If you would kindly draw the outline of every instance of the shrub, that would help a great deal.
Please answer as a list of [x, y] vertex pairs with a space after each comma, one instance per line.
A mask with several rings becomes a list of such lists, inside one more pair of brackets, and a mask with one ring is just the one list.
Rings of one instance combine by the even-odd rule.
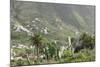
[[90, 35], [86, 33], [84, 33], [80, 35], [79, 41], [83, 42], [82, 43], [82, 45], [84, 48], [88, 48], [93, 49], [95, 46], [95, 37]]
[[78, 52], [82, 49], [86, 48], [89, 49], [93, 49], [95, 46], [95, 37], [90, 35], [86, 33], [82, 33], [79, 38], [78, 43], [77, 47], [76, 45], [75, 47], [75, 51], [73, 52]]

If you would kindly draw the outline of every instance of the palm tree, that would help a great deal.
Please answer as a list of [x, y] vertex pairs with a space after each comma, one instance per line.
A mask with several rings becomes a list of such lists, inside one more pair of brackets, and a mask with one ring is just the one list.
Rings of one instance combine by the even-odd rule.
[[42, 35], [40, 34], [34, 34], [34, 36], [32, 38], [33, 45], [36, 47], [37, 51], [37, 62], [39, 59], [39, 52], [41, 48], [43, 48], [44, 43], [44, 39]]

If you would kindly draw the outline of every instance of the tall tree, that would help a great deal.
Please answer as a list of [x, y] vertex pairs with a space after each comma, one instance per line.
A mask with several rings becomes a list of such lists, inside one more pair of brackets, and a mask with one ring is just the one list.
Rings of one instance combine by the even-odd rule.
[[39, 55], [40, 49], [44, 47], [45, 42], [45, 38], [39, 33], [38, 33], [34, 34], [34, 36], [32, 38], [33, 45], [35, 45], [37, 52], [37, 62], [39, 59]]

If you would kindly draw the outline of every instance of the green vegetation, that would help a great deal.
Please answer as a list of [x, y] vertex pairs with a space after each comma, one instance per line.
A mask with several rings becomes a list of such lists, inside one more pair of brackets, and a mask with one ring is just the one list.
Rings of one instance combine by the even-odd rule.
[[[94, 61], [95, 59], [95, 36], [94, 31], [95, 33], [94, 18], [94, 8], [96, 7], [87, 5], [86, 6], [68, 5], [63, 4], [59, 5], [52, 3], [48, 3], [30, 2], [23, 2], [11, 0], [11, 18], [10, 16], [11, 22], [11, 67], [16, 67], [26, 65], [42, 64], [61, 63], [83, 62]], [[85, 33], [82, 33], [83, 32]]]
[[[13, 60], [11, 60], [11, 63], [12, 67], [15, 66], [27, 65], [34, 64], [39, 64], [54, 63], [67, 63], [76, 62], [95, 61], [95, 40], [94, 36], [89, 35], [86, 33], [81, 34], [79, 37], [80, 38], [74, 39], [76, 38], [71, 38], [72, 45], [71, 49], [72, 47], [74, 50], [66, 48], [62, 51], [63, 48], [60, 47], [62, 47], [60, 42], [56, 41], [56, 42], [52, 40], [49, 40], [42, 35], [43, 34], [37, 33], [35, 35], [34, 33], [34, 37], [33, 35], [31, 39], [32, 41], [32, 48], [29, 47], [29, 44], [27, 47], [23, 48], [19, 48], [17, 47], [13, 48], [12, 47], [13, 51], [12, 55], [14, 52], [18, 55], [15, 55]], [[80, 42], [78, 43], [82, 42], [80, 43], [82, 44], [76, 45], [76, 43]], [[58, 55], [61, 53], [60, 52], [64, 52], [60, 55], [62, 56]], [[68, 45], [65, 45], [65, 47], [68, 47]], [[18, 59], [17, 57], [22, 57]]]

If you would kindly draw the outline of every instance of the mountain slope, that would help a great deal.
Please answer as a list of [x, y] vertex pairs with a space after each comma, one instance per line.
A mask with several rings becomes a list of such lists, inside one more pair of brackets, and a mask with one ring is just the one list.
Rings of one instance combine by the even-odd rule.
[[[11, 29], [12, 35], [15, 33], [26, 33], [25, 35], [30, 33], [31, 32], [40, 32], [45, 34], [43, 35], [49, 39], [59, 40], [62, 41], [66, 41], [66, 38], [69, 36], [76, 36], [76, 34], [83, 32], [87, 32], [93, 35], [94, 35], [94, 23], [95, 25], [94, 19], [95, 21], [94, 16], [94, 11], [95, 7], [93, 6], [80, 5], [62, 4], [48, 3], [32, 2], [24, 2], [18, 1], [13, 4], [11, 4]], [[18, 36], [19, 35], [15, 36], [18, 37]]]

